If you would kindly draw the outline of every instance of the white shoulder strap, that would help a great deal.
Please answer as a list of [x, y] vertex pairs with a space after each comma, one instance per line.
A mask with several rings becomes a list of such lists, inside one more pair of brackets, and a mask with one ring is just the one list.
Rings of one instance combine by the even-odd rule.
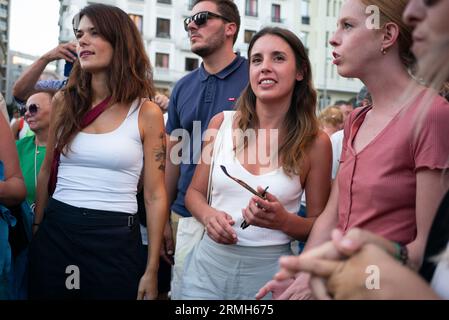
[[223, 137], [226, 131], [225, 129], [232, 125], [232, 121], [234, 117], [235, 111], [223, 111], [224, 117], [223, 121], [217, 133], [213, 148], [211, 160], [208, 180], [207, 197], [207, 201], [210, 206], [212, 197], [212, 178], [215, 158], [222, 146], [224, 137]]

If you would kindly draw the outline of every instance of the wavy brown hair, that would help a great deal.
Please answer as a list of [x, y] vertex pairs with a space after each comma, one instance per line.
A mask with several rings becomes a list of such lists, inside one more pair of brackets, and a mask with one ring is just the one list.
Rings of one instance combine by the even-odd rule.
[[[286, 135], [284, 141], [279, 148], [278, 154], [281, 159], [283, 168], [288, 175], [299, 175], [300, 171], [300, 166], [308, 148], [316, 137], [319, 131], [318, 121], [316, 115], [317, 95], [312, 82], [312, 76], [311, 65], [304, 46], [298, 37], [292, 32], [286, 29], [275, 27], [266, 27], [254, 35], [250, 42], [248, 50], [248, 58], [250, 59], [253, 46], [261, 37], [268, 35], [274, 35], [284, 40], [294, 52], [297, 70], [302, 73], [303, 77], [302, 81], [296, 81], [293, 92], [289, 109], [285, 117], [283, 126], [285, 129]], [[259, 124], [256, 111], [256, 97], [249, 83], [237, 102], [237, 109], [239, 113], [238, 127], [244, 132], [250, 128], [256, 128]]]
[[[92, 4], [82, 9], [73, 19], [73, 26], [75, 33], [83, 15], [89, 18], [99, 35], [112, 45], [113, 51], [113, 57], [108, 70], [107, 85], [111, 94], [110, 105], [117, 103], [129, 104], [137, 98], [153, 98], [155, 93], [152, 77], [152, 70], [150, 62], [145, 50], [141, 35], [133, 22], [126, 13], [117, 7], [100, 4]], [[91, 85], [92, 74], [83, 70], [78, 60], [74, 64], [67, 86], [62, 91], [62, 96], [57, 102], [59, 109], [56, 125], [57, 139], [57, 149], [61, 152], [66, 152], [76, 134], [81, 130], [81, 122], [84, 116], [91, 107], [93, 95]]]

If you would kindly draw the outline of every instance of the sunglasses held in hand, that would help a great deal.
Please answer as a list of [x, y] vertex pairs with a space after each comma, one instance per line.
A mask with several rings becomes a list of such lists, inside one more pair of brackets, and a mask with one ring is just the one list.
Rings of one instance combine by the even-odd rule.
[[[236, 182], [255, 195], [259, 197], [264, 200], [266, 200], [266, 194], [269, 187], [267, 186], [263, 192], [264, 193], [260, 193], [258, 192], [246, 183], [243, 181], [234, 177], [233, 177], [228, 173], [226, 168], [222, 165], [220, 166], [225, 175], [227, 176]], [[241, 225], [242, 230], [243, 229], [245, 229], [250, 225], [244, 220]]]
[[220, 18], [226, 21], [227, 22], [231, 22], [230, 20], [218, 14], [208, 11], [203, 11], [195, 14], [191, 16], [186, 18], [184, 21], [184, 27], [187, 32], [188, 30], [188, 25], [192, 22], [193, 22], [199, 27], [205, 24], [206, 24], [207, 20], [213, 17], [216, 18]]

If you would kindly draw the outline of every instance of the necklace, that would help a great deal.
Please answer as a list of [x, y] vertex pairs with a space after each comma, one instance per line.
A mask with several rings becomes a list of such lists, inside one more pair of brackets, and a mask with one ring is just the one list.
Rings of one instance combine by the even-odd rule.
[[37, 155], [41, 152], [38, 149], [38, 145], [36, 141], [35, 140], [35, 145], [34, 162], [34, 170], [35, 184], [35, 188], [37, 188]]

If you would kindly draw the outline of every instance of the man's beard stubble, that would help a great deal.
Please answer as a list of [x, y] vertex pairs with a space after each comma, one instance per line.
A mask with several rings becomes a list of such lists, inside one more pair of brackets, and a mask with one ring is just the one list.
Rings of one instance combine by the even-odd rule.
[[211, 37], [207, 43], [200, 47], [194, 48], [191, 49], [192, 52], [203, 58], [210, 56], [223, 46], [225, 41], [225, 31], [223, 26], [216, 34]]

